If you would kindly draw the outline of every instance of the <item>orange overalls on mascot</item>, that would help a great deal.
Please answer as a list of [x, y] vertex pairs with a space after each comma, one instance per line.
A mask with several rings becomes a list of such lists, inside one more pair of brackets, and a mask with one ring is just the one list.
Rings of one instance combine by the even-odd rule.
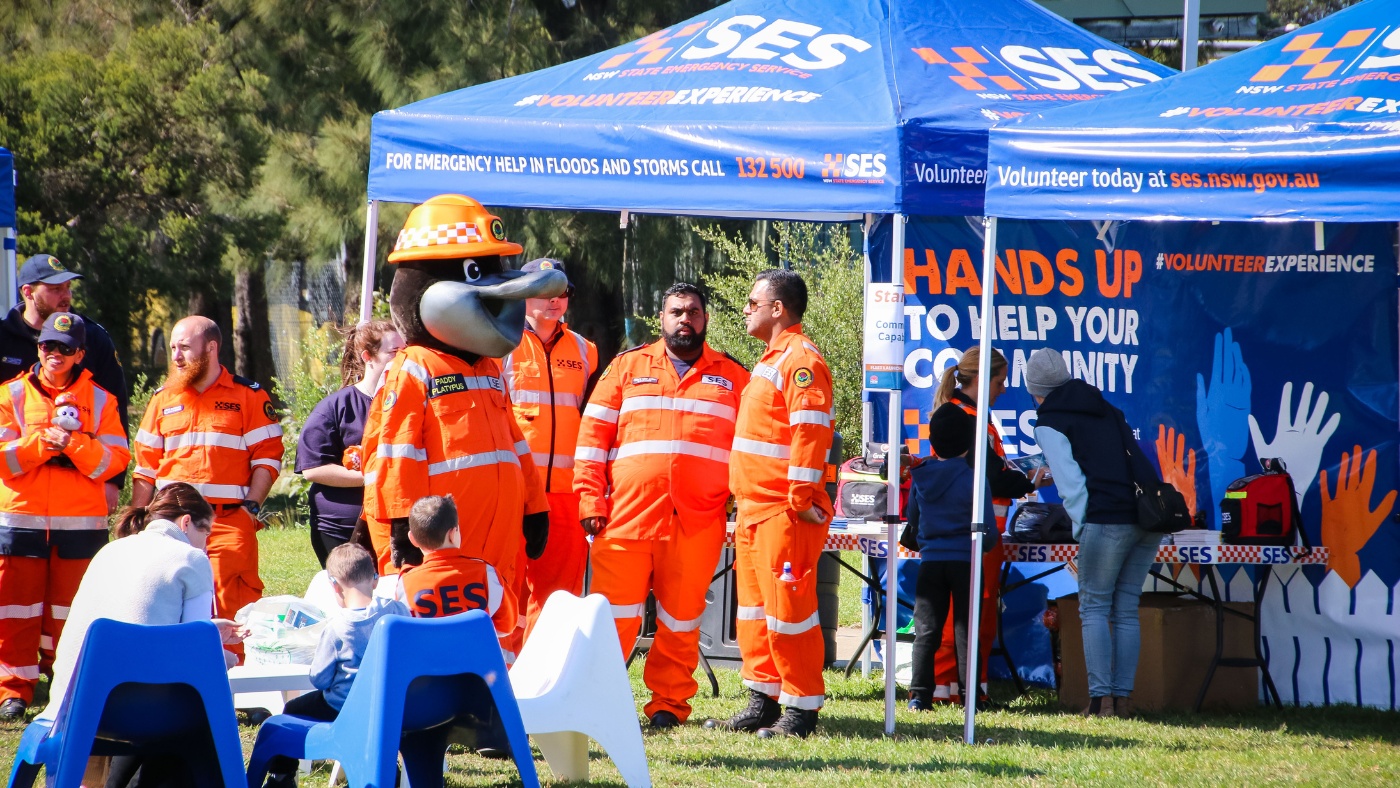
[[648, 718], [665, 709], [684, 722], [692, 712], [688, 702], [698, 689], [693, 674], [699, 659], [699, 627], [707, 593], [723, 546], [730, 459], [740, 394], [749, 380], [749, 372], [735, 360], [707, 346], [683, 378], [678, 378], [662, 340], [617, 356], [601, 377], [586, 409], [575, 458], [581, 517], [607, 517], [607, 526], [593, 541], [591, 591], [605, 595], [611, 604], [624, 656], [633, 648], [649, 591], [656, 596], [658, 628], [646, 661], [644, 679], [653, 696], [643, 711]]
[[263, 585], [259, 575], [257, 531], [259, 521], [243, 506], [255, 468], [266, 467], [275, 477], [280, 473], [283, 450], [281, 425], [266, 391], [257, 383], [222, 369], [216, 381], [202, 393], [193, 388], [160, 387], [152, 396], [133, 444], [137, 476], [159, 487], [175, 481], [188, 482], [212, 505], [216, 517], [206, 548], [214, 572], [216, 615], [230, 620], [243, 607], [262, 597]]
[[[528, 445], [511, 412], [499, 361], [518, 345], [524, 325], [524, 298], [560, 295], [568, 284], [562, 273], [547, 271], [525, 274], [507, 269], [500, 256], [519, 254], [521, 247], [505, 240], [502, 222], [474, 200], [460, 195], [439, 195], [412, 209], [388, 259], [396, 265], [390, 295], [391, 316], [408, 346], [395, 357], [371, 405], [362, 446], [365, 468], [365, 512], [377, 553], [419, 563], [422, 557], [407, 542], [407, 518], [413, 503], [423, 496], [452, 494], [465, 504], [459, 511], [463, 555], [491, 563], [508, 593], [515, 580], [522, 538], [529, 553], [538, 556], [548, 536], [548, 503]], [[518, 642], [506, 642], [507, 660], [512, 661]]]
[[[991, 650], [997, 636], [1002, 555], [1000, 549], [993, 549], [983, 555], [981, 610], [977, 641], [979, 652], [979, 676], [984, 682]], [[959, 702], [962, 689], [958, 684], [956, 651], [952, 618], [950, 616], [944, 630], [940, 644], [935, 656], [935, 685], [948, 688], [950, 702]], [[992, 498], [990, 502], [998, 531], [1005, 534], [1007, 516], [1012, 500], [1007, 498]], [[997, 456], [1004, 459], [1005, 453], [1002, 438], [993, 421], [988, 422], [988, 436]], [[970, 416], [976, 418], [976, 406], [955, 395], [951, 400]]]
[[[5, 441], [0, 464], [0, 626], [0, 700], [17, 697], [29, 704], [42, 669], [50, 669], [72, 598], [91, 559], [108, 540], [105, 481], [126, 470], [130, 457], [125, 434], [118, 415], [116, 398], [95, 384], [88, 370], [75, 370], [75, 381], [61, 392], [47, 390], [31, 371], [6, 384], [7, 403], [0, 410], [0, 440]], [[71, 433], [69, 446], [61, 454], [45, 447], [40, 438], [53, 421], [56, 397], [70, 395], [82, 426]]]
[[[581, 596], [588, 559], [588, 543], [579, 521], [579, 497], [574, 491], [574, 454], [589, 381], [599, 364], [596, 345], [571, 329], [561, 320], [552, 337], [543, 340], [528, 324], [519, 347], [504, 360], [505, 377], [516, 420], [529, 443], [538, 474], [542, 475], [550, 510], [550, 536], [544, 553], [537, 559], [526, 560], [525, 571], [517, 574], [516, 592], [527, 620], [527, 636], [549, 595], [558, 589]], [[563, 270], [560, 261], [545, 259], [528, 262], [521, 270]]]
[[[815, 505], [829, 516], [834, 509], [822, 481], [833, 436], [833, 394], [831, 374], [822, 355], [796, 324], [782, 331], [756, 365], [741, 400], [730, 467], [730, 484], [737, 502], [736, 559], [738, 608], [737, 634], [743, 659], [742, 678], [747, 687], [777, 699], [784, 706], [808, 711], [821, 709], [824, 702], [824, 643], [818, 615], [816, 591], [817, 566], [827, 535], [827, 526], [801, 522], [795, 514]], [[795, 580], [780, 582], [785, 564], [789, 564]]]

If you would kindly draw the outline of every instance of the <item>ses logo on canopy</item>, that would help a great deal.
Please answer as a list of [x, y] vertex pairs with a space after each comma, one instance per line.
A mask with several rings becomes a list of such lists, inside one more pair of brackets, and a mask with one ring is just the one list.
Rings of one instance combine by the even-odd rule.
[[[995, 98], [1008, 98], [1037, 90], [1057, 91], [1061, 94], [1077, 91], [1116, 92], [1161, 79], [1158, 75], [1139, 67], [1143, 62], [1132, 54], [1116, 49], [1103, 48], [1087, 52], [1076, 48], [1006, 45], [995, 51], [986, 47], [954, 46], [940, 50], [930, 47], [914, 47], [913, 52], [931, 66], [946, 67], [948, 78], [965, 90], [978, 92], [999, 91], [1003, 93]], [[1049, 97], [1065, 99], [1093, 97], [1056, 94]]]
[[849, 54], [865, 52], [873, 45], [861, 38], [841, 33], [826, 33], [817, 25], [785, 19], [769, 20], [763, 16], [747, 14], [709, 22], [694, 22], [679, 28], [660, 30], [636, 41], [634, 47], [608, 57], [599, 64], [596, 70], [601, 71], [627, 66], [645, 67], [678, 60], [690, 63], [720, 59], [739, 61], [779, 61], [794, 69], [814, 71], [836, 67], [845, 62]]

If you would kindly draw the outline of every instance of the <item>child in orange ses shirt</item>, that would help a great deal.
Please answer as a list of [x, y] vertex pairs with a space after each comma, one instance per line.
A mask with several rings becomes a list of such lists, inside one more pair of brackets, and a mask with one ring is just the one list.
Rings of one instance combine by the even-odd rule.
[[[409, 540], [424, 553], [421, 565], [401, 567], [395, 598], [406, 604], [414, 617], [432, 618], [453, 615], [473, 610], [484, 610], [490, 615], [499, 639], [510, 635], [517, 627], [517, 602], [512, 594], [500, 581], [493, 567], [484, 561], [461, 554], [457, 508], [451, 495], [425, 497], [417, 501], [409, 512]], [[513, 655], [507, 654], [507, 662], [513, 661]]]

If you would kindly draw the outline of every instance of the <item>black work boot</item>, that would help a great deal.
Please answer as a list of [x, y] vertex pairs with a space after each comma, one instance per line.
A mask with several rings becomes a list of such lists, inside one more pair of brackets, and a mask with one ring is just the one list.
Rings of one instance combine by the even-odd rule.
[[703, 726], [709, 729], [722, 729], [740, 732], [753, 732], [773, 724], [780, 718], [781, 706], [773, 699], [761, 692], [750, 689], [751, 697], [747, 707], [727, 720], [708, 719]]
[[791, 706], [786, 706], [780, 719], [770, 727], [763, 727], [757, 733], [759, 738], [770, 738], [782, 736], [793, 736], [805, 738], [815, 730], [818, 718], [818, 710], [804, 710]]

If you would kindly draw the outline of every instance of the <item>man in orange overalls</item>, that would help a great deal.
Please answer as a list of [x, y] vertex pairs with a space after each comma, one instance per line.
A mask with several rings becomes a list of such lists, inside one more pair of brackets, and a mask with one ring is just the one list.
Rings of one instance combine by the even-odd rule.
[[750, 375], [738, 361], [709, 347], [705, 340], [707, 317], [705, 296], [696, 286], [681, 283], [665, 291], [661, 315], [662, 340], [617, 356], [602, 376], [585, 412], [576, 457], [576, 481], [584, 529], [594, 536], [592, 592], [603, 594], [610, 601], [624, 656], [634, 647], [649, 591], [656, 596], [658, 629], [647, 657], [644, 677], [653, 697], [643, 710], [654, 729], [673, 728], [688, 719], [697, 685], [693, 675], [699, 659], [699, 628], [707, 591], [723, 547], [730, 458], [740, 394]]
[[[568, 287], [565, 275], [549, 269], [526, 274], [506, 268], [500, 256], [518, 254], [522, 247], [506, 241], [501, 221], [468, 196], [439, 195], [412, 210], [388, 260], [396, 265], [390, 296], [391, 314], [407, 345], [393, 360], [371, 405], [362, 445], [365, 467], [365, 514], [382, 526], [371, 530], [377, 553], [392, 552], [395, 566], [421, 564], [423, 555], [408, 542], [408, 520], [413, 504], [424, 496], [453, 494], [460, 503], [461, 553], [491, 563], [507, 590], [514, 587], [523, 537], [527, 556], [539, 557], [549, 536], [548, 503], [529, 448], [511, 410], [499, 361], [519, 344], [524, 325], [524, 298], [556, 296]], [[507, 662], [513, 662], [517, 644], [505, 642]]]
[[[526, 299], [526, 326], [520, 346], [504, 359], [505, 379], [516, 419], [529, 444], [537, 470], [542, 476], [549, 504], [550, 536], [544, 552], [538, 559], [526, 559], [524, 572], [518, 574], [516, 593], [527, 622], [527, 637], [547, 599], [557, 589], [581, 596], [588, 559], [588, 544], [579, 522], [579, 500], [574, 491], [574, 453], [590, 379], [599, 366], [595, 344], [567, 327], [563, 321], [573, 290], [572, 283], [565, 293], [551, 298]], [[520, 269], [527, 273], [551, 269], [568, 275], [563, 262], [546, 258], [529, 261]]]
[[785, 735], [807, 737], [816, 727], [818, 711], [824, 704], [824, 644], [819, 620], [816, 590], [817, 569], [833, 507], [822, 480], [833, 436], [833, 391], [830, 371], [817, 347], [800, 330], [807, 303], [807, 287], [799, 275], [787, 270], [769, 270], [758, 275], [744, 311], [747, 332], [768, 345], [744, 390], [737, 420], [729, 478], [739, 511], [736, 533], [737, 633], [743, 661], [741, 676], [752, 693], [749, 706], [726, 721], [710, 720], [705, 726], [753, 732], [764, 738]]
[[56, 646], [81, 579], [92, 558], [108, 541], [105, 481], [124, 472], [130, 457], [115, 397], [94, 382], [90, 371], [80, 367], [85, 355], [86, 325], [80, 316], [57, 311], [46, 318], [38, 335], [38, 364], [6, 384], [7, 403], [0, 410], [0, 439], [3, 443], [0, 483], [0, 720], [21, 720], [32, 698], [41, 670], [51, 673]]
[[216, 519], [206, 545], [214, 573], [216, 615], [230, 620], [243, 607], [261, 598], [263, 587], [258, 566], [257, 517], [269, 491], [280, 472], [283, 451], [281, 423], [266, 392], [257, 382], [232, 374], [217, 361], [222, 339], [218, 326], [205, 316], [191, 316], [178, 321], [170, 336], [170, 367], [165, 384], [152, 395], [133, 445], [136, 464], [131, 505], [144, 506], [152, 500], [156, 489], [178, 480], [193, 485], [214, 508]]

